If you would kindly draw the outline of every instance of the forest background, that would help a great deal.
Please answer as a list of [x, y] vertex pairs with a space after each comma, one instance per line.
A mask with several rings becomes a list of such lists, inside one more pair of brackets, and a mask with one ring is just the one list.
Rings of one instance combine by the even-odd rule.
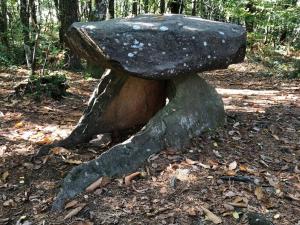
[[53, 70], [66, 69], [85, 70], [84, 75], [98, 77], [101, 73], [96, 66], [83, 62], [69, 51], [64, 41], [64, 35], [69, 26], [75, 21], [95, 21], [123, 17], [128, 17], [146, 13], [157, 14], [170, 13], [172, 4], [177, 4], [178, 13], [196, 16], [211, 20], [222, 21], [239, 24], [246, 27], [248, 34], [248, 59], [261, 62], [270, 69], [266, 74], [293, 77], [299, 77], [299, 62], [298, 57], [300, 46], [300, 0], [294, 0], [168, 0], [60, 0], [0, 0], [0, 67], [4, 68], [25, 65], [31, 70], [31, 74], [45, 75], [53, 73]]

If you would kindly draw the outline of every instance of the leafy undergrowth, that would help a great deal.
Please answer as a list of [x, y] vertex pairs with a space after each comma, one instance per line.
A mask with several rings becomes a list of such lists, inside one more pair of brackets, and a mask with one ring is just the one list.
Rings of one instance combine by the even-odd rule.
[[300, 224], [300, 98], [300, 80], [282, 79], [275, 77], [264, 77], [258, 74], [265, 69], [259, 64], [242, 63], [227, 70], [203, 74], [201, 75], [215, 86], [223, 98], [227, 114], [227, 124], [213, 133], [207, 133], [195, 139], [190, 147], [177, 151], [167, 149], [149, 158], [147, 164], [135, 174], [126, 178], [126, 185], [123, 178], [102, 182], [97, 190], [84, 193], [71, 202], [70, 207], [58, 214], [49, 211], [61, 180], [74, 165], [93, 159], [109, 147], [96, 147], [86, 145], [76, 149], [68, 150], [59, 148], [52, 151], [52, 155], [31, 162], [30, 157], [38, 146], [66, 136], [79, 119], [97, 80], [84, 80], [80, 74], [66, 74], [71, 79], [69, 91], [73, 94], [64, 98], [60, 102], [47, 99], [37, 103], [29, 99], [12, 99], [8, 97], [16, 81], [26, 78], [27, 71], [21, 70], [0, 73], [0, 118], [1, 122], [0, 126], [0, 224], [159, 224], [189, 224], [206, 225], [218, 223], [230, 225], [235, 224], [247, 224], [249, 212], [257, 212], [275, 224], [281, 225]]

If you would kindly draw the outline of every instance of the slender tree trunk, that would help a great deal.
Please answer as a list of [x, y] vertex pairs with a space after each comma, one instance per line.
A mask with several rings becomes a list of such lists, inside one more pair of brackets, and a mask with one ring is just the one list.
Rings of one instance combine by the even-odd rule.
[[109, 19], [113, 19], [115, 16], [114, 4], [114, 0], [109, 0], [108, 5], [108, 7]]
[[137, 2], [138, 1], [134, 0], [132, 4], [132, 14], [135, 16], [137, 16]]
[[[91, 1], [90, 11], [91, 10], [89, 21], [101, 21], [106, 19], [106, 12], [108, 7], [107, 2], [106, 0], [94, 0], [96, 1]], [[94, 78], [100, 78], [103, 73], [104, 70], [98, 65], [95, 64], [89, 61], [87, 61], [87, 66], [86, 71]]]
[[172, 0], [169, 2], [169, 6], [171, 13], [176, 14], [181, 14], [183, 13], [184, 5], [184, 0]]
[[254, 16], [253, 14], [255, 13], [256, 9], [253, 2], [251, 1], [250, 1], [246, 4], [245, 8], [246, 10], [249, 14], [245, 16], [245, 23], [247, 32], [253, 32], [254, 30]]
[[144, 11], [145, 13], [149, 13], [149, 0], [144, 0]]
[[160, 14], [164, 14], [165, 12], [165, 0], [160, 0]]
[[30, 16], [28, 7], [28, 3], [27, 0], [20, 0], [20, 18], [22, 26], [23, 38], [24, 47], [25, 57], [28, 69], [29, 68], [31, 68], [32, 58], [31, 46], [30, 39], [30, 34], [29, 30], [30, 30], [29, 24], [30, 26], [29, 20]]
[[25, 45], [30, 46], [29, 26], [29, 19], [28, 4], [27, 0], [20, 0], [20, 16], [22, 27], [23, 36], [24, 42]]
[[7, 0], [0, 0], [0, 33], [0, 40], [7, 48], [9, 47], [9, 43], [7, 35], [8, 24], [7, 17]]
[[[64, 43], [65, 39], [64, 36], [67, 30], [72, 23], [75, 22], [79, 21], [78, 16], [79, 18], [78, 12], [79, 8], [78, 7], [78, 0], [60, 0], [59, 3], [60, 16], [59, 16], [61, 24], [59, 32], [60, 42]], [[70, 50], [68, 49], [66, 54], [65, 59], [69, 68], [74, 69], [81, 69], [81, 66], [79, 57]]]
[[36, 7], [35, 0], [29, 0], [29, 7], [31, 22], [33, 25], [33, 27], [36, 27], [37, 25], [37, 20]]
[[124, 0], [123, 11], [122, 15], [123, 13], [123, 17], [127, 17], [128, 15], [128, 3], [129, 5], [128, 0]]
[[192, 9], [192, 16], [196, 16], [197, 8], [197, 0], [193, 0]]
[[94, 20], [98, 21], [103, 20], [107, 19], [106, 18], [106, 13], [108, 5], [107, 4], [106, 0], [95, 0], [95, 10], [93, 10], [94, 14]]

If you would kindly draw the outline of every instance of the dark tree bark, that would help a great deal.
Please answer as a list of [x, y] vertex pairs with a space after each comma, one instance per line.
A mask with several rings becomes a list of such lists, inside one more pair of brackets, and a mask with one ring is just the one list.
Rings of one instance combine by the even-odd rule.
[[[61, 24], [59, 31], [59, 34], [60, 42], [63, 43], [65, 42], [65, 38], [64, 36], [67, 30], [72, 23], [75, 22], [79, 21], [78, 8], [78, 0], [60, 0], [59, 3], [59, 7], [60, 13], [59, 17]], [[81, 69], [81, 66], [79, 57], [74, 53], [72, 51], [68, 49], [66, 54], [65, 59], [69, 68], [72, 69]]]
[[92, 1], [91, 8], [91, 15], [89, 19], [91, 21], [98, 21], [105, 20], [106, 18], [106, 13], [108, 5], [107, 4], [106, 0], [94, 0], [94, 6]]
[[192, 16], [196, 16], [197, 8], [197, 0], [193, 0], [192, 9]]
[[249, 14], [250, 15], [246, 15], [245, 19], [245, 23], [247, 32], [253, 32], [254, 30], [254, 17], [253, 13], [254, 14], [256, 10], [254, 3], [251, 1], [249, 1], [246, 5], [245, 7], [247, 12], [248, 10]]
[[176, 14], [181, 14], [183, 13], [184, 5], [184, 0], [172, 0], [168, 3], [171, 13]]
[[20, 17], [22, 26], [22, 30], [23, 34], [24, 44], [28, 46], [29, 48], [30, 44], [29, 27], [29, 15], [28, 4], [27, 0], [20, 0]]
[[127, 17], [128, 15], [128, 11], [129, 9], [128, 4], [128, 0], [124, 0], [123, 11], [123, 17]]
[[108, 9], [109, 19], [113, 19], [115, 16], [114, 4], [114, 0], [109, 0], [108, 5]]
[[160, 0], [160, 14], [164, 14], [165, 12], [165, 0]]
[[32, 24], [35, 29], [37, 25], [37, 18], [36, 7], [35, 0], [29, 0], [29, 11]]
[[[93, 6], [93, 2], [92, 0], [90, 6], [91, 4], [90, 11], [91, 11], [89, 20], [92, 21], [101, 21], [106, 19], [106, 12], [108, 7], [107, 2], [106, 0], [95, 0]], [[93, 63], [89, 61], [87, 61], [87, 67], [86, 69], [89, 74], [94, 78], [100, 78], [103, 73], [104, 69], [101, 68]]]
[[137, 16], [137, 2], [138, 1], [134, 0], [132, 4], [132, 14], [135, 16]]
[[149, 0], [144, 0], [144, 11], [145, 13], [149, 13]]
[[0, 19], [0, 40], [7, 48], [9, 47], [9, 43], [7, 35], [8, 22], [7, 19], [7, 0], [0, 0]]

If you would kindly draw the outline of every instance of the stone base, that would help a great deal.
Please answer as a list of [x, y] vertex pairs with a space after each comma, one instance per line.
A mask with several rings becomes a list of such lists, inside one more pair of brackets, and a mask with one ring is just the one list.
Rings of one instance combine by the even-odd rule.
[[[224, 109], [222, 100], [213, 87], [206, 83], [204, 79], [194, 74], [187, 75], [167, 81], [153, 81], [123, 76], [110, 76], [107, 74], [101, 81], [89, 103], [89, 105], [78, 125], [67, 139], [57, 143], [56, 146], [62, 146], [69, 147], [71, 145], [89, 141], [95, 134], [106, 133], [115, 129], [125, 128], [134, 125], [148, 122], [142, 129], [127, 140], [113, 147], [101, 155], [96, 159], [75, 167], [70, 172], [64, 180], [62, 187], [53, 206], [53, 210], [60, 210], [66, 201], [82, 191], [94, 181], [103, 176], [115, 177], [124, 175], [137, 170], [146, 161], [149, 156], [158, 152], [168, 147], [179, 149], [189, 144], [191, 139], [199, 135], [204, 131], [215, 128], [223, 124], [224, 120]], [[166, 95], [169, 100], [168, 104], [162, 108]], [[113, 117], [112, 113], [116, 113]]]

